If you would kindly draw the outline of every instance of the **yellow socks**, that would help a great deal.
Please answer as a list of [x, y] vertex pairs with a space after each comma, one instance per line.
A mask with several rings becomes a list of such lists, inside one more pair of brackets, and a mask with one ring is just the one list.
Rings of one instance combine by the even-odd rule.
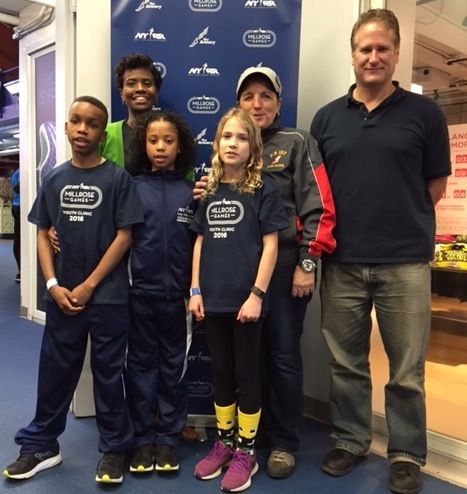
[[233, 405], [223, 406], [219, 406], [214, 403], [217, 424], [218, 436], [225, 444], [229, 446], [233, 446], [234, 442], [236, 403], [231, 404]]
[[239, 448], [243, 449], [250, 452], [253, 452], [255, 439], [260, 419], [261, 414], [261, 410], [253, 414], [245, 414], [239, 408], [238, 413], [238, 426], [239, 430], [238, 439], [238, 444]]

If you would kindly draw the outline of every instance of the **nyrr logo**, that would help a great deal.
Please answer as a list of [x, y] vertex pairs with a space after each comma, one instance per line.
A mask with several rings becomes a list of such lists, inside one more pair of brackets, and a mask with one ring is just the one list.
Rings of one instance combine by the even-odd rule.
[[216, 43], [215, 41], [211, 41], [207, 36], [209, 30], [209, 26], [202, 31], [202, 32], [198, 34], [189, 46], [191, 48], [192, 48], [199, 44], [200, 45], [215, 45]]
[[211, 146], [213, 145], [213, 141], [207, 141], [209, 140], [205, 139], [205, 136], [207, 132], [207, 128], [204, 128], [195, 138], [195, 140], [196, 144], [203, 145], [207, 145]]
[[189, 0], [189, 7], [192, 11], [199, 12], [217, 12], [222, 8], [223, 0]]
[[166, 38], [164, 34], [156, 32], [154, 28], [151, 27], [148, 32], [137, 32], [134, 36], [134, 40], [137, 41], [146, 41], [165, 42]]
[[184, 207], [179, 207], [177, 211], [177, 216], [176, 221], [182, 223], [191, 223], [193, 218], [194, 212], [194, 210], [188, 206]]
[[200, 177], [208, 174], [210, 170], [210, 166], [207, 166], [205, 162], [204, 162], [199, 165], [200, 166], [195, 166], [194, 169], [195, 175], [196, 177]]
[[217, 68], [214, 68], [208, 67], [207, 63], [205, 63], [200, 67], [192, 67], [188, 72], [188, 76], [216, 76], [214, 77], [220, 76], [220, 74]]
[[247, 0], [245, 3], [244, 7], [247, 8], [277, 8], [276, 2], [273, 0]]
[[165, 78], [167, 71], [166, 65], [161, 62], [154, 62], [154, 65], [156, 68], [160, 73], [162, 78]]
[[151, 0], [143, 0], [140, 4], [135, 10], [135, 12], [139, 12], [143, 10], [144, 9], [158, 9], [158, 10], [162, 9], [162, 5], [158, 4], [155, 2]]
[[271, 30], [264, 30], [260, 28], [259, 29], [251, 30], [246, 31], [243, 35], [243, 41], [244, 45], [248, 47], [261, 48], [269, 48], [275, 45], [277, 38], [276, 34]]
[[187, 108], [190, 113], [195, 114], [217, 114], [220, 108], [220, 103], [218, 99], [214, 97], [209, 97], [204, 95], [190, 98], [187, 103]]
[[206, 211], [206, 216], [209, 225], [216, 225], [220, 224], [225, 225], [229, 225], [238, 224], [242, 219], [244, 215], [244, 206], [238, 201], [230, 201], [223, 198], [222, 201], [217, 201], [210, 203]]
[[100, 188], [93, 186], [87, 186], [83, 184], [78, 185], [68, 185], [63, 188], [60, 193], [60, 197], [61, 207], [66, 208], [93, 209], [97, 208], [102, 201], [102, 192]]

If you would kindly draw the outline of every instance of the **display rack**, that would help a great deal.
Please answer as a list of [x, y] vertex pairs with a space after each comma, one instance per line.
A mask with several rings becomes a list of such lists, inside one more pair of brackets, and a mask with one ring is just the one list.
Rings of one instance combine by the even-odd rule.
[[11, 202], [0, 198], [0, 238], [13, 238], [13, 218], [11, 212]]

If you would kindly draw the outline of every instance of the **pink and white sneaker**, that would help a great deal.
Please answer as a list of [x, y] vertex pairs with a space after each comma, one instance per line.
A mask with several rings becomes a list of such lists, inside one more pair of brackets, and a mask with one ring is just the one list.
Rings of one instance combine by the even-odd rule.
[[221, 483], [221, 490], [224, 492], [240, 492], [245, 490], [250, 487], [252, 477], [258, 470], [258, 465], [255, 454], [250, 454], [242, 450], [236, 450], [233, 455], [230, 465]]
[[218, 477], [222, 472], [222, 468], [230, 462], [234, 453], [233, 448], [226, 445], [221, 440], [217, 440], [213, 447], [205, 458], [198, 462], [194, 469], [194, 476], [199, 479], [204, 480], [208, 480]]

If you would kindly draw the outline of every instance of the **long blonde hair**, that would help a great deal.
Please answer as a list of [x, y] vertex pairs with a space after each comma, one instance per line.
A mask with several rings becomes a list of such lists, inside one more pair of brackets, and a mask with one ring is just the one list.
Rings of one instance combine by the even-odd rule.
[[246, 112], [238, 108], [232, 108], [222, 117], [217, 127], [215, 138], [213, 145], [213, 152], [211, 162], [211, 168], [208, 177], [207, 184], [203, 193], [202, 200], [216, 192], [220, 181], [224, 173], [223, 163], [220, 157], [219, 146], [225, 124], [232, 118], [236, 118], [242, 126], [247, 132], [250, 149], [250, 156], [248, 164], [245, 167], [245, 171], [240, 180], [232, 185], [240, 194], [254, 194], [255, 190], [262, 186], [261, 171], [263, 164], [262, 154], [263, 148], [260, 129], [250, 115]]

